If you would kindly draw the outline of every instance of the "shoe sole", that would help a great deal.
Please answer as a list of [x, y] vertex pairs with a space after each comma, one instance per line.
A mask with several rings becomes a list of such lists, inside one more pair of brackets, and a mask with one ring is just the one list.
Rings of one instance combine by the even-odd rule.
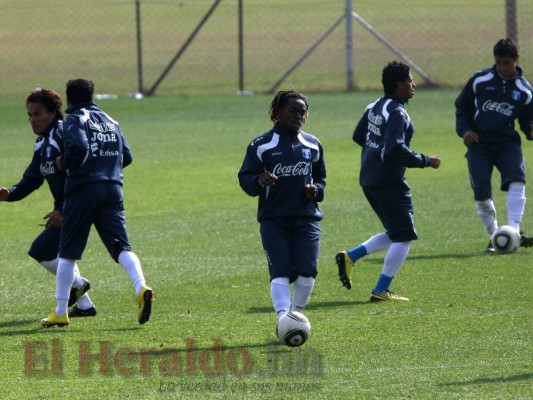
[[374, 302], [389, 301], [401, 301], [408, 302], [409, 300], [408, 298], [402, 299], [391, 297], [383, 298], [372, 295], [370, 298], [370, 302]]
[[56, 326], [61, 327], [59, 328], [68, 327], [69, 325], [69, 323], [57, 323], [49, 324], [42, 322], [42, 326], [46, 328], [50, 328]]
[[339, 253], [335, 256], [335, 260], [338, 267], [338, 271], [340, 280], [342, 282], [343, 286], [350, 290], [352, 286], [351, 282], [347, 274], [345, 258], [343, 253]]
[[144, 304], [142, 308], [140, 317], [139, 318], [139, 323], [142, 324], [146, 323], [150, 319], [152, 302], [154, 298], [154, 295], [152, 290], [146, 290], [143, 294]]

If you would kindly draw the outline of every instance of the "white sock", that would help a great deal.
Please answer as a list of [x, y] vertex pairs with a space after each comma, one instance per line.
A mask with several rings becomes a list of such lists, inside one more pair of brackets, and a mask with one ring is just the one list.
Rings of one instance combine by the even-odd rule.
[[389, 236], [385, 232], [374, 235], [362, 244], [366, 249], [368, 254], [374, 253], [380, 251], [388, 249], [392, 243]]
[[130, 278], [135, 288], [136, 297], [139, 294], [142, 288], [146, 283], [140, 262], [136, 254], [130, 251], [122, 251], [118, 257], [118, 261]]
[[404, 263], [407, 257], [412, 241], [406, 242], [400, 242], [392, 243], [388, 251], [385, 256], [384, 265], [382, 272], [383, 275], [390, 277], [394, 277]]
[[[56, 257], [56, 258], [52, 260], [44, 261], [39, 262], [39, 264], [43, 266], [47, 270], [55, 275], [57, 275], [57, 271], [59, 259], [59, 257]], [[86, 282], [81, 278], [79, 270], [77, 265], [75, 263], [74, 272], [74, 281], [72, 287], [77, 288], [79, 288]]]
[[51, 260], [40, 261], [39, 264], [44, 267], [44, 268], [50, 272], [55, 275], [57, 274], [58, 262], [58, 258], [56, 257], [55, 259]]
[[90, 308], [94, 307], [94, 304], [90, 299], [87, 293], [84, 293], [78, 300], [76, 305], [79, 309], [86, 310]]
[[59, 258], [57, 271], [56, 282], [56, 309], [55, 311], [57, 316], [60, 316], [66, 313], [68, 308], [68, 303], [70, 292], [74, 278], [75, 260]]
[[485, 228], [489, 235], [492, 235], [497, 228], [498, 227], [495, 206], [492, 199], [488, 199], [483, 201], [477, 201], [475, 202], [478, 214]]
[[294, 286], [294, 290], [292, 299], [291, 304], [291, 309], [297, 311], [301, 311], [304, 309], [308, 302], [314, 286], [315, 278], [299, 276], [293, 284]]
[[520, 232], [520, 224], [522, 220], [526, 202], [525, 191], [525, 184], [522, 182], [514, 182], [510, 184], [507, 195], [507, 208], [508, 224], [516, 229]]
[[271, 297], [275, 312], [279, 318], [284, 314], [289, 311], [291, 303], [291, 293], [290, 289], [289, 278], [285, 278], [274, 278], [271, 282]]

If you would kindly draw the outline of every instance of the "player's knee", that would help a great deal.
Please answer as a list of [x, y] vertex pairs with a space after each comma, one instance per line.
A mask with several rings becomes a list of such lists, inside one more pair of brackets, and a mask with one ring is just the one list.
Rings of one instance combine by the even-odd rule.
[[303, 286], [313, 286], [315, 281], [315, 277], [311, 276], [307, 276], [301, 275], [296, 279], [296, 282]]

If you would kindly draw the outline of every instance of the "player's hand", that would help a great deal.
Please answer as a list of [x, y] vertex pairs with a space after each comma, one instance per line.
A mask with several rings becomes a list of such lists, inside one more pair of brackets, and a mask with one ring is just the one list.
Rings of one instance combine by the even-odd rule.
[[529, 132], [530, 133], [525, 136], [527, 136], [527, 140], [533, 140], [533, 129]]
[[315, 199], [317, 195], [317, 187], [310, 183], [304, 186], [304, 189], [305, 197], [310, 200], [315, 200]]
[[0, 201], [5, 201], [9, 198], [10, 192], [7, 188], [3, 187], [0, 187]]
[[278, 179], [279, 178], [275, 175], [267, 171], [266, 171], [260, 175], [259, 178], [258, 182], [260, 186], [264, 188], [266, 186], [270, 185], [274, 185]]
[[470, 146], [470, 145], [479, 143], [479, 139], [477, 134], [473, 131], [471, 130], [467, 130], [463, 135], [463, 141], [466, 146]]
[[61, 221], [62, 217], [61, 213], [57, 210], [55, 210], [43, 216], [43, 219], [47, 219], [46, 224], [45, 222], [45, 227], [50, 227], [48, 226], [55, 227], [60, 227], [61, 225]]
[[434, 155], [429, 157], [429, 162], [430, 162], [429, 166], [435, 169], [437, 169], [439, 168], [441, 163], [441, 159], [439, 155]]

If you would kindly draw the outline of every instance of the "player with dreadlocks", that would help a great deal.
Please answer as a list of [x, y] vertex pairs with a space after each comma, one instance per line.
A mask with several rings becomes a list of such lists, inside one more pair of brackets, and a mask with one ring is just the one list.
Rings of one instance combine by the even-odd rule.
[[[260, 232], [270, 274], [270, 286], [272, 302], [278, 318], [290, 310], [302, 311], [308, 302], [314, 286], [317, 269], [321, 231], [319, 222], [322, 218], [322, 213], [317, 203], [324, 199], [326, 171], [321, 144], [316, 137], [301, 130], [308, 115], [308, 104], [305, 96], [291, 88], [291, 90], [276, 92], [268, 113], [274, 125], [269, 131], [254, 139], [249, 145], [238, 176], [241, 187], [249, 196], [259, 196], [257, 218], [260, 224]], [[291, 299], [291, 282], [294, 286]]]

